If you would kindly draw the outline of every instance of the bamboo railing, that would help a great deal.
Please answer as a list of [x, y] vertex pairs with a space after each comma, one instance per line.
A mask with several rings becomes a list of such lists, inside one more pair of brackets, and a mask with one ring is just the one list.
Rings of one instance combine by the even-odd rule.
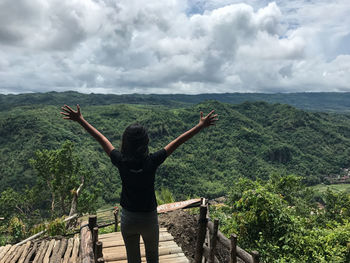
[[[216, 247], [218, 242], [230, 250], [230, 263], [235, 263], [239, 262], [246, 263], [259, 263], [259, 254], [256, 250], [249, 253], [244, 250], [237, 245], [237, 235], [233, 234], [231, 235], [230, 239], [224, 236], [218, 229], [219, 224], [219, 220], [215, 219], [213, 223], [209, 218], [208, 205], [203, 197], [202, 202], [200, 209], [200, 214], [198, 223], [199, 227], [198, 227], [196, 248], [195, 255], [194, 263], [202, 263], [204, 257], [204, 262], [215, 263], [219, 263], [219, 261], [215, 255]], [[206, 236], [208, 237], [206, 242]], [[208, 246], [205, 244], [207, 242]]]

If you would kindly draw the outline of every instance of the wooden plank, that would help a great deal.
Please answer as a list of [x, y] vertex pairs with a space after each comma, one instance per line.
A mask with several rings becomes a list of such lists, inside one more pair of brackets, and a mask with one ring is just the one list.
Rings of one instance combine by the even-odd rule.
[[61, 263], [69, 263], [70, 256], [72, 252], [73, 246], [73, 238], [70, 238], [68, 241], [67, 250], [66, 248], [65, 254], [63, 260], [63, 262]]
[[[180, 262], [184, 261], [185, 262], [190, 262], [183, 253], [174, 253], [176, 254], [163, 255], [159, 256], [159, 263], [163, 263], [166, 260], [174, 260], [174, 262], [179, 262], [176, 260], [180, 260]], [[128, 263], [126, 258], [122, 260], [112, 261], [108, 261], [108, 263]], [[146, 257], [142, 257], [141, 260], [141, 262], [147, 262], [146, 259]]]
[[14, 248], [10, 254], [9, 254], [4, 262], [7, 263], [8, 263], [12, 262], [12, 258], [15, 257], [16, 253], [20, 250], [20, 246], [14, 245]]
[[4, 245], [3, 249], [0, 254], [0, 263], [1, 261], [1, 260], [11, 247], [11, 245], [9, 244], [5, 246]]
[[50, 240], [49, 244], [43, 259], [43, 263], [49, 263], [49, 259], [53, 248], [55, 243], [55, 239], [51, 239], [53, 240]]
[[20, 245], [22, 246], [18, 246], [18, 248], [14, 254], [14, 256], [11, 260], [11, 262], [16, 262], [21, 256], [25, 248], [25, 245]]
[[[115, 251], [112, 253], [106, 253], [104, 250], [104, 258], [107, 262], [111, 261], [115, 261], [119, 260], [126, 259], [126, 251], [124, 247], [124, 251], [117, 252]], [[178, 246], [175, 246], [168, 248], [169, 247], [159, 248], [159, 256], [164, 255], [177, 253], [181, 253], [183, 251]], [[145, 255], [145, 251], [143, 250], [141, 250], [141, 256], [144, 257]]]
[[[124, 241], [125, 240], [103, 240], [103, 248], [114, 247], [121, 246], [125, 246]], [[159, 241], [160, 243], [169, 241], [173, 241], [174, 239], [170, 234], [167, 236], [162, 237]], [[140, 244], [144, 244], [144, 242], [142, 238], [140, 240]]]
[[[120, 246], [116, 247], [113, 247], [103, 248], [103, 252], [104, 254], [121, 252], [121, 253], [126, 251], [126, 250], [125, 246]], [[167, 241], [169, 242], [164, 242], [161, 244], [159, 244], [159, 249], [161, 248], [174, 247], [178, 247], [178, 246], [175, 242], [171, 241]], [[140, 247], [141, 251], [144, 251], [145, 247], [144, 244], [140, 244]]]
[[193, 199], [189, 200], [183, 201], [171, 203], [160, 205], [157, 208], [157, 212], [159, 213], [163, 213], [180, 209], [183, 209], [187, 207], [191, 206], [191, 207], [195, 205], [198, 206], [200, 205], [201, 199]]
[[[120, 236], [120, 237], [122, 236], [121, 232], [113, 232], [111, 233], [103, 234], [99, 234], [99, 240], [103, 238], [104, 238], [112, 236]], [[161, 234], [163, 232], [167, 232], [167, 228], [159, 228], [159, 233]]]
[[61, 240], [55, 240], [55, 243], [53, 247], [50, 259], [50, 263], [52, 260], [57, 254], [60, 248], [60, 246]]
[[44, 244], [43, 248], [40, 254], [40, 256], [37, 261], [38, 263], [42, 263], [46, 252], [49, 246], [49, 244], [50, 242], [46, 240], [47, 241], [44, 241], [43, 240]]
[[15, 245], [11, 246], [10, 248], [3, 257], [0, 261], [0, 263], [5, 263], [8, 259], [9, 257], [10, 259], [12, 252], [18, 247]]
[[32, 263], [36, 263], [40, 262], [38, 260], [40, 257], [42, 252], [45, 245], [45, 243], [43, 240], [40, 245], [38, 250], [37, 251], [34, 259]]
[[[84, 263], [88, 263], [93, 262], [93, 258], [92, 241], [92, 234], [89, 228], [90, 227], [82, 227], [80, 233], [80, 254], [81, 262]], [[81, 226], [83, 226], [87, 223], [86, 221], [81, 223]]]
[[24, 263], [29, 263], [30, 259], [31, 259], [33, 254], [36, 253], [38, 243], [36, 241], [33, 245], [33, 246], [30, 250], [30, 251], [27, 255], [25, 260]]
[[[123, 237], [121, 236], [108, 236], [110, 237], [99, 238], [100, 241], [108, 242], [111, 241], [123, 241]], [[168, 239], [170, 237], [172, 237], [170, 233], [164, 232], [163, 232], [159, 234], [159, 239], [161, 240], [165, 238]]]
[[73, 246], [71, 258], [70, 257], [69, 263], [73, 263], [80, 262], [78, 259], [79, 250], [80, 246], [80, 241], [79, 236], [77, 233], [74, 237], [73, 244]]
[[62, 259], [66, 250], [68, 242], [68, 240], [64, 238], [61, 242], [61, 244], [60, 248], [56, 262], [57, 263], [62, 263], [60, 262], [64, 259]]
[[27, 244], [26, 242], [25, 247], [22, 254], [17, 263], [22, 263], [24, 262], [28, 252], [31, 245], [31, 241], [27, 241]]

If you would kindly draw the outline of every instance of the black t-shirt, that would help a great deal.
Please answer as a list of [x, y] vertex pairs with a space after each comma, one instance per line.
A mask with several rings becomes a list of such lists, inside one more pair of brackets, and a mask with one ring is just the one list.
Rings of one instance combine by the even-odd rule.
[[155, 210], [157, 206], [154, 187], [155, 177], [155, 173], [158, 166], [164, 162], [167, 156], [165, 149], [161, 150], [149, 155], [142, 163], [135, 164], [131, 167], [127, 162], [123, 161], [122, 153], [115, 149], [110, 153], [110, 157], [113, 164], [118, 167], [119, 173], [121, 177], [122, 183], [121, 201], [120, 203], [122, 207], [130, 211], [141, 212], [146, 212]]

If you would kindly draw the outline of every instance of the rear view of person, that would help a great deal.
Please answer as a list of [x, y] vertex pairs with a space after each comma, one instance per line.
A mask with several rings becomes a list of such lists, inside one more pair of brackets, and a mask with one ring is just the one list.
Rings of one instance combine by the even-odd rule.
[[198, 124], [171, 142], [162, 149], [154, 153], [150, 154], [148, 148], [149, 138], [146, 129], [140, 124], [132, 124], [126, 128], [122, 136], [122, 143], [119, 151], [114, 147], [107, 138], [85, 120], [82, 115], [78, 104], [76, 111], [64, 104], [62, 115], [64, 119], [76, 121], [100, 143], [104, 150], [110, 158], [112, 163], [118, 168], [122, 183], [121, 199], [120, 203], [122, 207], [121, 220], [121, 230], [126, 248], [128, 261], [130, 263], [141, 263], [140, 246], [140, 236], [142, 236], [145, 245], [146, 257], [148, 263], [158, 263], [158, 257], [159, 231], [157, 211], [157, 205], [154, 186], [156, 170], [165, 160], [169, 156], [182, 144], [195, 135], [204, 128], [215, 124], [218, 119], [216, 114], [214, 114], [214, 110], [204, 117], [202, 112], [200, 112], [200, 119]]

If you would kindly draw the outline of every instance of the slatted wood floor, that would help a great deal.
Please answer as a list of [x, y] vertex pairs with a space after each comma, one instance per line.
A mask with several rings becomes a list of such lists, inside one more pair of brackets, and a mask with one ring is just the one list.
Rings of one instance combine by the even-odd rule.
[[51, 262], [56, 263], [75, 263], [80, 262], [78, 255], [79, 251], [79, 243], [80, 245], [79, 235], [75, 235], [75, 238], [66, 239], [64, 238], [55, 240], [55, 239], [48, 240], [34, 241], [33, 242], [29, 241], [25, 244], [19, 246], [17, 245], [7, 245], [0, 248], [0, 263], [47, 263]]
[[[127, 263], [127, 259], [125, 245], [122, 237], [121, 232], [116, 232], [112, 233], [99, 235], [99, 239], [103, 244], [103, 257], [105, 260], [105, 262], [114, 263]], [[166, 228], [160, 228], [159, 257], [159, 263], [186, 263], [190, 262], [186, 257], [179, 246], [175, 243], [174, 239], [170, 233], [168, 233]], [[145, 250], [142, 238], [140, 238], [140, 246], [141, 250], [142, 262], [146, 262], [145, 254]]]

